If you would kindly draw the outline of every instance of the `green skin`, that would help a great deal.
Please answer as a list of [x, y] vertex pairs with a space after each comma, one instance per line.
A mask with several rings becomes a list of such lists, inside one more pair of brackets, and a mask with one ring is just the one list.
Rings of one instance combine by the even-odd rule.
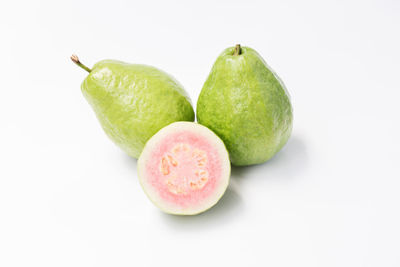
[[197, 104], [197, 121], [214, 131], [224, 142], [228, 149], [232, 165], [242, 166], [262, 163], [270, 159], [285, 145], [291, 134], [293, 117], [292, 108], [287, 90], [282, 82], [256, 51], [250, 48], [237, 46], [226, 49], [217, 59], [201, 91]]
[[[92, 107], [106, 134], [131, 157], [138, 158], [145, 144], [157, 131], [173, 122], [180, 121], [194, 121], [194, 112], [189, 97], [181, 85], [172, 77], [159, 69], [145, 65], [130, 64], [113, 60], [103, 60], [94, 65], [88, 76], [83, 82], [81, 88], [85, 97]], [[78, 60], [77, 64], [82, 65]]]

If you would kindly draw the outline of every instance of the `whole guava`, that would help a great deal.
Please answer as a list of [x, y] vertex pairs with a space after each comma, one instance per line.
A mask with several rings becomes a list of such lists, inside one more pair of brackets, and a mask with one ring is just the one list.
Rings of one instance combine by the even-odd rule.
[[76, 55], [70, 58], [78, 65], [89, 72], [82, 84], [81, 88], [84, 95], [92, 107], [102, 127], [111, 140], [132, 157], [138, 158], [146, 142], [158, 131], [165, 126], [177, 121], [194, 121], [194, 112], [188, 95], [180, 83], [170, 75], [161, 70], [151, 66], [138, 64], [130, 64], [114, 60], [103, 60], [97, 63], [90, 69], [81, 63]]
[[283, 83], [256, 51], [248, 47], [237, 46], [226, 49], [216, 60], [200, 94], [197, 104], [197, 121], [213, 130], [224, 142], [229, 152], [232, 164], [240, 166], [262, 163], [274, 156], [287, 142], [291, 134], [293, 118], [292, 107], [289, 95]]

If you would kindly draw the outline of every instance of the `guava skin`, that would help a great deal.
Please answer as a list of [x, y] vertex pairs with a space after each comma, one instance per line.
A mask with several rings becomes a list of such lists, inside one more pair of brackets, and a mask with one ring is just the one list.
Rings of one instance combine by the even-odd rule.
[[229, 47], [216, 60], [200, 94], [197, 104], [197, 121], [214, 131], [224, 142], [229, 151], [230, 159], [233, 165], [242, 166], [263, 163], [275, 155], [287, 142], [291, 134], [293, 117], [289, 94], [282, 82], [256, 51], [248, 47], [242, 47], [240, 55], [234, 55], [235, 47]]
[[104, 130], [109, 137], [113, 141], [130, 156], [138, 158], [147, 140], [163, 127], [177, 121], [194, 121], [194, 111], [189, 98], [182, 86], [171, 76], [157, 68], [145, 65], [131, 64], [113, 60], [103, 60], [94, 65], [91, 71], [80, 87], [83, 94], [93, 109]]

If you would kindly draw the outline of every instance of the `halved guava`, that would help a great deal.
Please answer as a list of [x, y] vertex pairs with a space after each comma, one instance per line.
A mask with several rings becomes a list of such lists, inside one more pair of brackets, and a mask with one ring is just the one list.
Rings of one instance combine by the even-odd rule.
[[194, 215], [205, 211], [215, 205], [223, 195], [229, 183], [230, 171], [230, 165], [229, 156], [224, 144], [220, 138], [205, 126], [190, 122], [175, 122], [161, 129], [147, 142], [138, 160], [138, 172], [139, 180], [146, 194], [154, 204], [166, 213], [181, 215]]

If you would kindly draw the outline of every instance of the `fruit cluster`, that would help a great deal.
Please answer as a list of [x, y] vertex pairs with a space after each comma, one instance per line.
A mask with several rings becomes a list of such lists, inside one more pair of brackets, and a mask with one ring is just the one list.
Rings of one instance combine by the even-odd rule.
[[92, 107], [106, 134], [122, 149], [131, 156], [138, 159], [138, 176], [143, 189], [152, 202], [167, 214], [191, 215], [201, 213], [215, 205], [224, 193], [229, 183], [230, 165], [243, 166], [262, 163], [268, 160], [284, 146], [289, 138], [292, 128], [292, 108], [287, 90], [282, 82], [256, 51], [250, 48], [237, 45], [224, 50], [217, 59], [201, 91], [197, 104], [197, 124], [190, 98], [180, 83], [168, 74], [154, 67], [146, 65], [130, 64], [113, 60], [104, 60], [97, 63], [91, 69], [82, 64], [76, 55], [71, 57], [72, 61], [90, 73], [81, 85], [83, 94]]

